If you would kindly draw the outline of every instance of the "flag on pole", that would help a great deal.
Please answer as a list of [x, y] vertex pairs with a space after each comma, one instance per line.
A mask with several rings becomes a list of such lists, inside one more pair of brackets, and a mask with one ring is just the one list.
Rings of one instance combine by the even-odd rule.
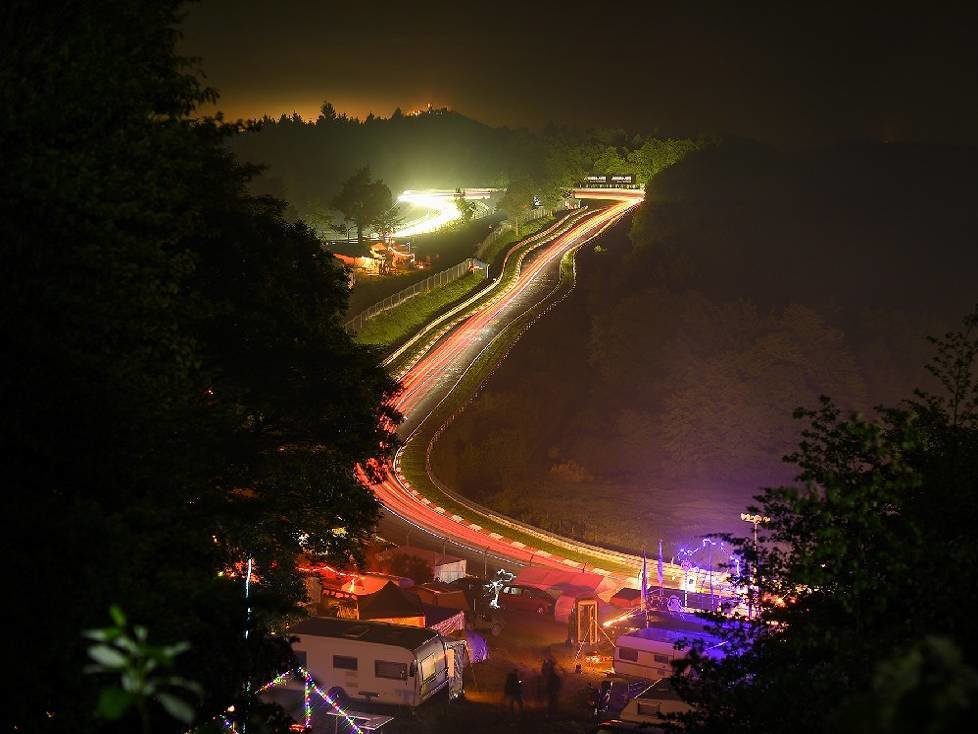
[[657, 568], [658, 584], [661, 589], [664, 585], [664, 568], [663, 564], [662, 541], [660, 538], [658, 544], [658, 559]]
[[646, 598], [648, 586], [647, 561], [647, 554], [643, 549], [643, 562], [640, 582], [641, 588], [641, 608], [644, 612], [646, 609]]

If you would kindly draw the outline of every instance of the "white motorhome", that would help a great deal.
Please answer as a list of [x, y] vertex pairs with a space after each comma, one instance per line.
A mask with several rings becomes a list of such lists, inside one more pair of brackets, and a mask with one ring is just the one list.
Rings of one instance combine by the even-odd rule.
[[309, 617], [287, 630], [293, 638], [292, 647], [299, 665], [310, 673], [322, 689], [349, 700], [371, 702], [416, 707], [447, 686], [453, 695], [460, 694], [465, 654], [464, 642], [445, 638], [430, 629], [402, 625], [335, 618]]
[[656, 621], [655, 626], [633, 630], [619, 637], [615, 643], [613, 667], [616, 674], [652, 680], [669, 677], [673, 674], [672, 661], [685, 656], [684, 651], [675, 649], [676, 643], [681, 640], [703, 639], [707, 644], [707, 654], [720, 654], [717, 647], [718, 639], [704, 631], [705, 621], [697, 619], [685, 620], [664, 618]]

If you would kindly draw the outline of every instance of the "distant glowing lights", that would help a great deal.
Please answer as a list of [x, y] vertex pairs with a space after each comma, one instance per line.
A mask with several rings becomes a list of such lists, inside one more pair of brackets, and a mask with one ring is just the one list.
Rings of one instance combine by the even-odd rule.
[[462, 214], [455, 201], [455, 192], [425, 191], [417, 191], [407, 190], [398, 197], [398, 202], [408, 204], [418, 208], [427, 210], [426, 214], [420, 218], [407, 223], [404, 227], [396, 231], [394, 236], [399, 238], [413, 236], [435, 231], [451, 222], [461, 218]]

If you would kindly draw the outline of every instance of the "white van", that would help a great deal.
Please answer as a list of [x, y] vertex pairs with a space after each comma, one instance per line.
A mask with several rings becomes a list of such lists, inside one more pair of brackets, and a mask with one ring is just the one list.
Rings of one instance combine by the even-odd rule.
[[705, 621], [697, 619], [685, 620], [664, 618], [656, 621], [654, 626], [634, 630], [619, 637], [615, 644], [613, 663], [613, 669], [616, 674], [652, 680], [669, 677], [673, 674], [672, 661], [685, 656], [685, 652], [675, 649], [676, 643], [681, 640], [701, 639], [707, 642], [707, 654], [719, 654], [715, 645], [719, 640], [704, 631]]
[[322, 689], [341, 698], [352, 700], [416, 707], [450, 684], [453, 693], [460, 691], [464, 649], [458, 649], [461, 642], [444, 638], [431, 629], [385, 623], [322, 617], [311, 617], [296, 624], [288, 630], [299, 666], [306, 669]]

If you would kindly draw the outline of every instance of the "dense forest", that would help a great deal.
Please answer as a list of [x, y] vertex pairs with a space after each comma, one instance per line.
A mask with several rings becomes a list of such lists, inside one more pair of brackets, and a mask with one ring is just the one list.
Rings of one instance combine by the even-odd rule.
[[447, 109], [434, 109], [406, 115], [398, 109], [388, 118], [369, 116], [363, 121], [338, 114], [327, 101], [316, 120], [304, 120], [298, 115], [252, 121], [249, 134], [234, 137], [231, 144], [239, 158], [265, 167], [265, 175], [255, 181], [255, 190], [291, 202], [293, 216], [301, 215], [316, 227], [329, 220], [330, 201], [345, 180], [365, 165], [397, 195], [401, 190], [428, 188], [503, 187], [516, 183], [545, 202], [556, 198], [561, 190], [576, 185], [590, 172], [635, 173], [643, 183], [707, 142], [683, 138], [667, 138], [612, 129], [580, 130], [552, 125], [539, 132], [522, 129], [494, 128]]
[[930, 353], [925, 336], [945, 333], [975, 304], [978, 266], [975, 151], [935, 146], [851, 145], [791, 154], [740, 139], [695, 152], [651, 181], [627, 240], [621, 227], [599, 249], [582, 254], [578, 288], [568, 301], [527, 335], [480, 396], [439, 442], [434, 459], [442, 478], [485, 501], [550, 526], [636, 547], [659, 535], [677, 542], [699, 533], [733, 528], [740, 510], [758, 486], [789, 480], [795, 471], [780, 460], [797, 443], [799, 428], [791, 409], [815, 404], [821, 394], [831, 395], [843, 409], [871, 413], [874, 405], [895, 402], [929, 381], [922, 369]]

